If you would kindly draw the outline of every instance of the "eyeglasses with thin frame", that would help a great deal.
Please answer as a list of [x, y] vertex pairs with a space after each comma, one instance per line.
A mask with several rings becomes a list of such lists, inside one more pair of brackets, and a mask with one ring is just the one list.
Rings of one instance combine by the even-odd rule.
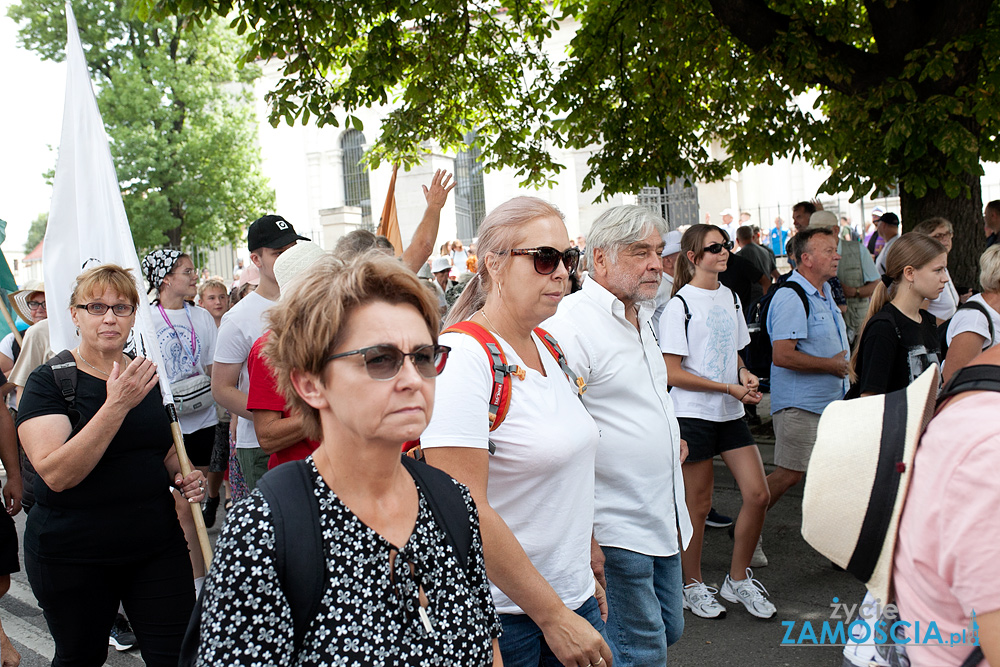
[[33, 310], [40, 308], [46, 308], [46, 301], [32, 301], [28, 301], [27, 304], [28, 308]]
[[703, 251], [713, 254], [719, 254], [724, 250], [731, 251], [735, 244], [731, 241], [727, 241], [723, 243], [714, 243], [707, 246], [703, 248]]
[[132, 315], [135, 311], [136, 307], [130, 304], [118, 304], [110, 305], [98, 302], [93, 302], [86, 304], [80, 304], [75, 307], [79, 309], [85, 309], [89, 313], [96, 316], [102, 316], [106, 314], [109, 309], [118, 317], [127, 317]]
[[508, 251], [512, 256], [524, 255], [533, 257], [535, 271], [541, 275], [550, 275], [555, 272], [561, 260], [569, 275], [574, 275], [577, 269], [581, 253], [579, 249], [574, 247], [569, 248], [564, 251], [559, 251], [553, 247], [543, 246], [542, 247], [519, 249], [512, 249]]
[[406, 357], [410, 357], [414, 366], [421, 376], [429, 379], [437, 376], [443, 371], [451, 347], [439, 345], [427, 345], [421, 346], [408, 353], [404, 353], [394, 345], [383, 344], [331, 355], [325, 359], [325, 363], [342, 358], [357, 355], [362, 355], [369, 378], [376, 380], [390, 380], [398, 374]]
[[197, 270], [194, 268], [190, 268], [182, 271], [171, 271], [169, 275], [175, 275], [180, 274], [189, 277], [197, 274]]

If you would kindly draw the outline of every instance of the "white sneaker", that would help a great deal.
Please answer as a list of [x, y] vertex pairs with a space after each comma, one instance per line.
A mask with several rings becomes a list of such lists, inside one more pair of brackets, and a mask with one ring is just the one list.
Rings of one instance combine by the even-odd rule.
[[716, 600], [715, 595], [719, 590], [710, 587], [702, 582], [692, 579], [692, 583], [683, 587], [683, 609], [689, 610], [697, 616], [708, 619], [725, 617], [726, 609]]
[[762, 537], [759, 538], [750, 562], [750, 567], [755, 568], [759, 568], [768, 566], [768, 560], [762, 549]]
[[741, 602], [751, 614], [759, 618], [771, 618], [776, 612], [775, 606], [764, 596], [767, 592], [761, 583], [753, 578], [751, 569], [747, 567], [745, 580], [733, 581], [728, 574], [720, 592], [721, 596], [729, 602]]

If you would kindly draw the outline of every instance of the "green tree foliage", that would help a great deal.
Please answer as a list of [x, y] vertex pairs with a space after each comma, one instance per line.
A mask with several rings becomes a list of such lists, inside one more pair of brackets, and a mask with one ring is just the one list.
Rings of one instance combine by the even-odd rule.
[[28, 233], [24, 248], [25, 255], [29, 253], [43, 240], [47, 225], [48, 217], [48, 213], [44, 212], [39, 214], [31, 223]]
[[[674, 178], [717, 180], [735, 169], [789, 155], [831, 168], [824, 192], [851, 191], [856, 198], [899, 188], [907, 228], [932, 214], [950, 216], [959, 231], [954, 255], [964, 284], [974, 284], [975, 258], [983, 245], [979, 160], [998, 158], [1000, 13], [996, 0], [577, 0], [422, 0], [302, 0], [291, 4], [253, 0], [140, 0], [141, 10], [164, 16], [180, 11], [225, 16], [247, 40], [246, 59], [282, 57], [284, 76], [269, 96], [272, 123], [314, 120], [336, 124], [338, 110], [393, 103], [371, 159], [376, 164], [387, 155], [409, 162], [427, 139], [455, 149], [466, 131], [474, 128], [489, 167], [513, 167], [526, 183], [543, 184], [561, 169], [550, 148], [596, 148], [584, 186], [603, 184], [605, 193], [629, 192]], [[714, 143], [725, 149], [724, 158], [715, 158], [707, 148]]]
[[[162, 245], [216, 245], [238, 239], [241, 227], [274, 206], [274, 194], [261, 172], [254, 113], [252, 84], [260, 72], [254, 65], [240, 67], [241, 42], [221, 19], [190, 23], [188, 18], [178, 17], [146, 22], [136, 18], [124, 2], [112, 0], [83, 0], [73, 5], [111, 146], [134, 241], [139, 248]], [[65, 54], [66, 26], [62, 0], [23, 0], [9, 9], [9, 16], [19, 23], [20, 44], [47, 59], [62, 60]]]

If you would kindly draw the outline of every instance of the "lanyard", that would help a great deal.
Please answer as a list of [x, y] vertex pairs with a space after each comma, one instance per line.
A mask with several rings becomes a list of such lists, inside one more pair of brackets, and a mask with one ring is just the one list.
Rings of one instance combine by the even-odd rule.
[[[197, 367], [197, 352], [195, 332], [193, 322], [188, 311], [189, 307], [186, 301], [184, 303], [184, 311], [189, 321], [192, 353], [193, 357], [192, 363], [194, 367]], [[157, 304], [162, 317], [172, 330], [179, 343], [180, 337], [161, 304]]]

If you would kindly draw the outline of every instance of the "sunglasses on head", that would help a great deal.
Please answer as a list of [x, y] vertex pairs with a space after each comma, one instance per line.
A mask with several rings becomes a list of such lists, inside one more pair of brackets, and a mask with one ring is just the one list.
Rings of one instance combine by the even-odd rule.
[[427, 345], [419, 347], [406, 354], [393, 345], [383, 344], [332, 355], [324, 359], [327, 363], [336, 359], [357, 355], [362, 355], [369, 378], [376, 380], [390, 380], [398, 374], [406, 357], [410, 357], [417, 371], [425, 378], [434, 378], [442, 372], [451, 348], [440, 345]]
[[713, 254], [720, 254], [724, 249], [728, 251], [732, 250], [735, 244], [731, 241], [727, 241], [723, 243], [714, 243], [707, 246], [703, 248], [703, 251]]
[[545, 246], [536, 248], [522, 249], [513, 249], [508, 252], [513, 256], [518, 255], [529, 255], [534, 257], [534, 270], [541, 275], [549, 275], [555, 272], [561, 260], [571, 276], [576, 272], [581, 254], [579, 249], [571, 247], [564, 251], [559, 251], [552, 247]]

